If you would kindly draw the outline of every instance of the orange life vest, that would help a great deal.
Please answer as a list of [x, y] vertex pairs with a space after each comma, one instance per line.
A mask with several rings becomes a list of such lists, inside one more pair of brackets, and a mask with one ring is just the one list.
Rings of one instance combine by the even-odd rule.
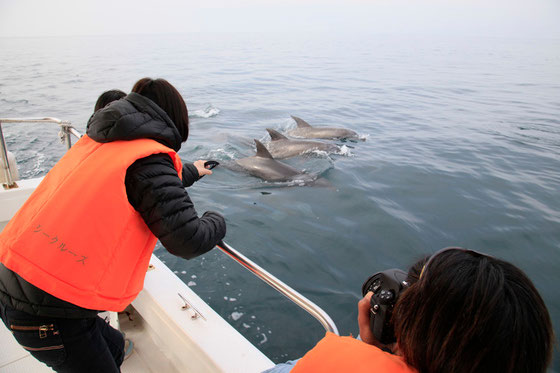
[[164, 153], [170, 155], [180, 178], [182, 170], [181, 160], [175, 151], [153, 140], [145, 139], [99, 143], [84, 135], [61, 159], [50, 171], [0, 234], [0, 262], [32, 284], [56, 297], [84, 308], [99, 310], [121, 311], [135, 298], [142, 288], [150, 257], [157, 241], [138, 212], [131, 206], [127, 198], [125, 180], [127, 168], [136, 160], [157, 153]]
[[319, 373], [338, 372], [345, 373], [349, 372], [354, 373], [416, 373], [416, 371], [407, 365], [401, 357], [385, 352], [378, 348], [351, 337], [343, 337], [327, 332], [326, 336], [311, 350], [308, 352], [299, 360], [291, 371], [291, 373]]

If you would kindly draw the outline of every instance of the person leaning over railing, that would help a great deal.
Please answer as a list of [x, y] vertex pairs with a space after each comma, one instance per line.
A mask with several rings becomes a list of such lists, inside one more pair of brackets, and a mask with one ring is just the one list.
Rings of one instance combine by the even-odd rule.
[[358, 321], [361, 341], [350, 337], [341, 337], [329, 333], [312, 349], [300, 359], [277, 365], [265, 373], [353, 372], [450, 373], [544, 373], [551, 361], [554, 337], [549, 313], [541, 297], [530, 280], [520, 269], [509, 263], [474, 251], [457, 248], [447, 248], [432, 256], [420, 272], [419, 280], [409, 279], [412, 284], [398, 298], [393, 312], [392, 321], [397, 342], [391, 346], [381, 345], [375, 338], [370, 325], [372, 291], [358, 302]]
[[158, 239], [170, 253], [188, 259], [198, 256], [210, 250], [226, 235], [225, 219], [217, 212], [206, 212], [199, 218], [185, 187], [190, 186], [202, 176], [212, 174], [204, 166], [203, 159], [183, 166], [177, 152], [189, 136], [188, 114], [186, 104], [177, 90], [165, 80], [144, 78], [138, 81], [127, 96], [95, 112], [88, 122], [87, 133], [56, 164], [0, 234], [0, 315], [18, 342], [34, 356], [58, 372], [118, 372], [123, 359], [124, 340], [122, 334], [111, 327], [97, 315], [99, 310], [122, 311], [140, 293], [153, 249]]

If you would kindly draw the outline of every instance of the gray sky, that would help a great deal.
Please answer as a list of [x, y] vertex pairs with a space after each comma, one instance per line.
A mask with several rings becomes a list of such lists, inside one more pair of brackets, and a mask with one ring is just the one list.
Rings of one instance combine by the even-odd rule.
[[479, 35], [499, 36], [560, 37], [560, 0], [315, 0], [94, 0], [0, 0], [0, 36], [112, 35], [119, 34], [187, 32], [350, 32]]

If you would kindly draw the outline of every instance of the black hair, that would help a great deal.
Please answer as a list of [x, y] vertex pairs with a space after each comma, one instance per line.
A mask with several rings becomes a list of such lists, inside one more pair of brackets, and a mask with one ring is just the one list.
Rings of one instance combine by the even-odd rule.
[[106, 91], [99, 96], [96, 103], [95, 102], [94, 112], [95, 112], [103, 108], [112, 102], [120, 99], [126, 96], [126, 93], [122, 91], [117, 89], [112, 89], [114, 90], [110, 90]]
[[408, 364], [422, 373], [524, 372], [544, 373], [551, 360], [554, 337], [549, 313], [540, 295], [530, 280], [520, 269], [505, 261], [478, 253], [464, 250], [447, 250], [431, 258], [417, 281], [399, 297], [393, 313], [393, 320], [399, 348]]
[[131, 91], [150, 99], [166, 112], [169, 117], [173, 122], [180, 134], [183, 142], [187, 140], [189, 133], [189, 125], [188, 112], [186, 104], [179, 92], [170, 83], [163, 79], [158, 79], [144, 78], [137, 81]]

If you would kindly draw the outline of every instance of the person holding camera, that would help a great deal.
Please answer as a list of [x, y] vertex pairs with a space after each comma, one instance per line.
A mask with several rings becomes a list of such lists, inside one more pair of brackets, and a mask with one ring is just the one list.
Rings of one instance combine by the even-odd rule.
[[361, 340], [328, 334], [311, 350], [298, 360], [280, 364], [265, 372], [269, 373], [336, 372], [384, 372], [453, 373], [496, 372], [521, 373], [544, 373], [551, 361], [554, 338], [549, 313], [540, 295], [530, 280], [520, 269], [505, 261], [471, 250], [454, 247], [441, 250], [429, 258], [424, 265], [421, 261], [406, 274], [399, 270], [390, 270], [375, 274], [366, 281], [362, 290], [364, 296], [358, 303], [358, 322]]

